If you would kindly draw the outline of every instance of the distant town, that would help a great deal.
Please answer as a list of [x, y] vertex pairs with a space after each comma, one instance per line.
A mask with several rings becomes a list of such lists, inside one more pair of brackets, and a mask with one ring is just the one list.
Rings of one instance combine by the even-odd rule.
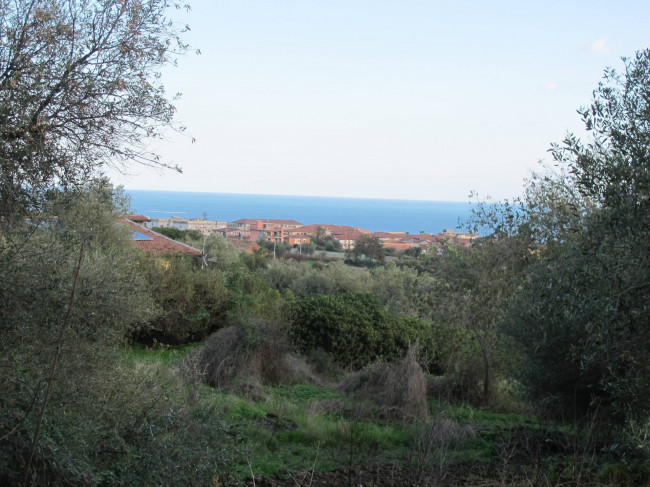
[[443, 229], [440, 233], [430, 234], [423, 232], [415, 234], [396, 232], [375, 232], [345, 225], [321, 224], [304, 224], [295, 220], [285, 219], [265, 219], [245, 218], [230, 222], [197, 218], [188, 219], [175, 216], [168, 218], [150, 218], [145, 215], [126, 215], [129, 221], [149, 229], [162, 228], [172, 228], [184, 231], [195, 231], [202, 235], [220, 235], [244, 250], [249, 250], [255, 246], [258, 241], [265, 241], [300, 246], [325, 237], [336, 240], [344, 251], [352, 250], [358, 238], [365, 235], [376, 237], [384, 247], [402, 251], [417, 249], [424, 254], [432, 249], [438, 249], [440, 245], [471, 246], [473, 240], [479, 236], [473, 233], [457, 232], [451, 229]]

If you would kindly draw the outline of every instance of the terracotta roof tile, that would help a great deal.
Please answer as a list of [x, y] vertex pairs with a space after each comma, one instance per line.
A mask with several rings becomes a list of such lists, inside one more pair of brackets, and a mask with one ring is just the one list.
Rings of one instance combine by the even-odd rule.
[[199, 257], [203, 254], [201, 251], [190, 246], [176, 241], [142, 226], [127, 218], [124, 218], [123, 222], [131, 227], [134, 237], [135, 244], [142, 250], [149, 252], [161, 254], [181, 254]]
[[146, 222], [151, 221], [149, 217], [145, 215], [136, 214], [132, 214], [130, 215], [124, 215], [124, 218], [137, 223]]

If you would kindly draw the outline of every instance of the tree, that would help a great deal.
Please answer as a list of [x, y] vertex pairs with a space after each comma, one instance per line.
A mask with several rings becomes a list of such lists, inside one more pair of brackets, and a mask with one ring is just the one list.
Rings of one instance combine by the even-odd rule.
[[626, 60], [624, 74], [608, 69], [604, 80], [595, 91], [591, 105], [579, 111], [590, 138], [587, 143], [570, 134], [561, 144], [552, 145], [552, 156], [563, 171], [559, 176], [546, 176], [538, 186], [528, 186], [526, 214], [517, 226], [521, 239], [526, 235], [541, 245], [535, 249], [539, 257], [526, 268], [526, 280], [511, 302], [507, 329], [519, 342], [527, 358], [523, 368], [528, 389], [538, 398], [557, 397], [562, 408], [588, 407], [594, 397], [611, 407], [619, 418], [647, 418], [650, 410], [647, 400], [650, 389], [649, 367], [650, 329], [648, 302], [650, 286], [650, 183], [650, 51], [645, 50]]
[[[101, 237], [116, 233], [112, 193], [104, 183], [87, 184], [102, 166], [136, 163], [167, 166], [146, 149], [152, 139], [160, 138], [173, 121], [174, 107], [166, 97], [160, 78], [161, 68], [188, 49], [179, 37], [182, 31], [165, 16], [170, 0], [16, 0], [0, 3], [0, 273], [5, 283], [0, 289], [2, 295], [3, 351], [3, 356], [12, 357], [12, 367], [0, 381], [3, 386], [19, 382], [34, 389], [34, 433], [27, 449], [22, 443], [26, 429], [17, 429], [10, 443], [22, 463], [22, 485], [29, 484], [46, 412], [61, 365], [76, 362], [83, 353], [66, 343], [75, 338], [98, 339], [106, 332], [98, 325], [131, 323], [130, 319], [148, 318], [127, 300], [139, 293], [115, 289], [133, 272], [127, 259], [121, 266], [113, 264], [119, 258], [115, 238], [103, 242]], [[29, 273], [25, 270], [34, 262], [47, 263]], [[32, 407], [28, 405], [19, 418], [28, 417]], [[55, 349], [50, 360], [46, 347]], [[40, 383], [48, 384], [41, 396]]]
[[[499, 329], [506, 311], [506, 299], [516, 288], [521, 275], [521, 268], [526, 259], [527, 251], [511, 239], [486, 237], [476, 241], [471, 248], [453, 246], [432, 261], [430, 271], [436, 278], [430, 305], [430, 318], [438, 320], [451, 327], [465, 330], [474, 343], [462, 343], [471, 353], [459, 350], [468, 360], [455, 366], [460, 376], [465, 396], [479, 395], [482, 403], [488, 406], [494, 389], [494, 377], [507, 368], [504, 337]], [[478, 383], [482, 383], [481, 391], [472, 391]]]
[[324, 227], [318, 225], [315, 231], [314, 238], [314, 243], [319, 247], [322, 243], [323, 238], [327, 235], [327, 232]]
[[0, 4], [0, 221], [6, 224], [22, 217], [23, 213], [41, 208], [45, 192], [55, 186], [65, 188], [77, 186], [105, 164], [129, 164], [135, 162], [158, 166], [166, 165], [146, 149], [149, 140], [162, 137], [164, 129], [172, 123], [174, 107], [166, 97], [160, 78], [160, 69], [188, 49], [179, 36], [180, 30], [165, 16], [170, 0], [17, 0]]
[[357, 262], [363, 258], [380, 261], [383, 261], [385, 256], [385, 252], [382, 244], [379, 238], [368, 235], [362, 235], [356, 239], [353, 249], [349, 252]]

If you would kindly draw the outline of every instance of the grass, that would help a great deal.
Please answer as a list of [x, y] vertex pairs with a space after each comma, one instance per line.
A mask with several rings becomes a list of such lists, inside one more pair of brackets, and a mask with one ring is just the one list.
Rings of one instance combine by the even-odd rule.
[[161, 344], [155, 347], [147, 347], [138, 343], [134, 343], [124, 349], [124, 356], [126, 360], [133, 362], [142, 362], [159, 363], [163, 365], [170, 366], [181, 361], [184, 358], [194, 349], [201, 345], [198, 343], [194, 343], [178, 346], [169, 346]]
[[[318, 471], [329, 471], [339, 467], [378, 463], [395, 464], [412, 468], [437, 468], [442, 465], [463, 464], [500, 465], [499, 445], [507, 446], [525, 429], [529, 434], [541, 431], [568, 431], [567, 425], [555, 424], [540, 425], [533, 417], [522, 414], [493, 412], [465, 405], [454, 405], [430, 399], [428, 404], [431, 420], [427, 423], [403, 423], [373, 416], [372, 410], [350, 401], [334, 389], [314, 384], [265, 386], [256, 392], [256, 400], [200, 385], [200, 401], [218, 414], [220, 420], [237, 433], [236, 464], [232, 467], [242, 481], [253, 472], [258, 476], [287, 475], [291, 472], [308, 471], [313, 468]], [[125, 359], [135, 364], [173, 366], [189, 354], [197, 345], [193, 344], [180, 347], [163, 347], [152, 349], [133, 345], [124, 350]], [[438, 419], [448, 420], [462, 428], [468, 425], [476, 432], [476, 438], [438, 443], [424, 455], [420, 436], [431, 429], [432, 422]], [[344, 406], [341, 411], [319, 412], [310, 408], [315, 402], [334, 400]], [[567, 469], [571, 459], [565, 455], [546, 458], [560, 472]]]
[[[314, 468], [322, 472], [353, 463], [403, 463], [409, 460], [417, 425], [373, 418], [370, 411], [352, 403], [334, 389], [313, 384], [265, 386], [261, 392], [261, 400], [256, 401], [205, 386], [201, 386], [201, 396], [212, 404], [222, 415], [222, 420], [238, 430], [245, 442], [240, 447], [240, 464], [235, 468], [243, 478], [249, 476], [251, 469], [256, 475], [269, 476]], [[431, 401], [430, 407], [434, 417], [442, 416], [469, 423], [518, 424], [524, 419], [515, 415], [498, 415], [463, 406], [457, 407]], [[185, 358], [198, 344], [191, 344], [186, 346], [150, 348], [134, 345], [124, 350], [126, 359], [135, 363], [158, 363], [169, 367]], [[489, 446], [484, 441], [476, 440], [453, 451], [454, 460], [489, 461]], [[310, 411], [310, 404], [327, 400], [336, 400], [349, 407], [344, 411], [324, 412]]]

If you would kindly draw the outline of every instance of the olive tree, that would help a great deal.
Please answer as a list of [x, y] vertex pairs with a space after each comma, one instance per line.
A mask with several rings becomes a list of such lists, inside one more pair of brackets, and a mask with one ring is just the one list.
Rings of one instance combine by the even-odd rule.
[[650, 85], [650, 51], [645, 50], [624, 61], [625, 69], [622, 75], [611, 69], [606, 71], [604, 80], [595, 91], [590, 105], [579, 111], [589, 136], [585, 141], [570, 134], [563, 142], [552, 147], [553, 157], [563, 172], [557, 177], [548, 176], [544, 185], [528, 188], [529, 213], [519, 226], [520, 231], [534, 236], [541, 245], [537, 249], [538, 258], [532, 260], [520, 290], [511, 301], [507, 328], [522, 347], [527, 359], [523, 367], [527, 387], [538, 398], [556, 398], [565, 411], [588, 407], [594, 397], [617, 413], [619, 418], [645, 418], [650, 412], [647, 399], [650, 390], [648, 350], [650, 346], [648, 299], [650, 287]]
[[161, 68], [188, 49], [179, 36], [182, 31], [167, 16], [170, 0], [0, 0], [0, 222], [11, 222], [27, 210], [39, 210], [45, 192], [54, 186], [64, 188], [77, 185], [105, 164], [140, 163], [161, 166], [166, 164], [148, 150], [148, 141], [163, 136], [163, 130], [172, 123], [175, 108], [166, 96], [160, 77]]
[[[184, 29], [171, 21], [167, 14], [173, 0], [0, 0], [0, 266], [2, 306], [3, 357], [12, 357], [0, 381], [10, 392], [13, 381], [22, 381], [34, 399], [21, 413], [15, 430], [2, 437], [3, 442], [25, 437], [25, 417], [34, 428], [29, 447], [20, 447], [21, 485], [28, 485], [32, 476], [32, 460], [38, 456], [39, 440], [53, 386], [60, 383], [58, 369], [80, 358], [79, 350], [67, 343], [79, 337], [98, 338], [118, 325], [130, 323], [139, 307], [126, 305], [125, 289], [132, 273], [127, 260], [121, 265], [110, 265], [111, 260], [119, 262], [118, 247], [101, 238], [114, 232], [116, 212], [106, 187], [88, 189], [88, 182], [107, 164], [119, 166], [134, 163], [171, 167], [148, 150], [150, 141], [161, 138], [173, 122], [174, 108], [161, 83], [161, 69], [188, 49], [180, 37]], [[78, 209], [109, 208], [82, 215]], [[16, 397], [2, 395], [2, 401], [14, 404]]]
[[379, 239], [379, 238], [368, 235], [362, 235], [356, 239], [353, 248], [348, 253], [355, 261], [359, 261], [363, 259], [368, 259], [380, 261], [383, 261], [385, 257], [385, 253], [383, 245]]

